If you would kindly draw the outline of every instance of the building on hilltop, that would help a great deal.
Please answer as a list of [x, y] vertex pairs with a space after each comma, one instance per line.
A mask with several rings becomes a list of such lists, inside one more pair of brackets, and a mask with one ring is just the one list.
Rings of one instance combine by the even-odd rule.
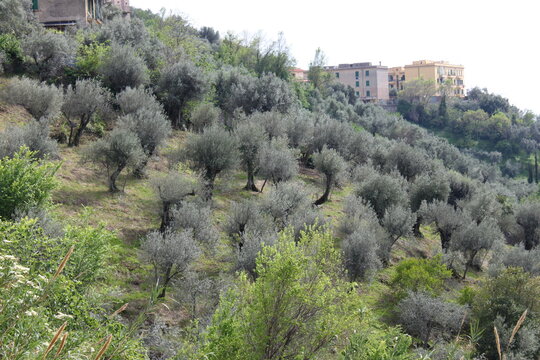
[[451, 91], [449, 95], [459, 97], [465, 97], [464, 72], [464, 65], [452, 65], [445, 61], [418, 60], [409, 65], [405, 65], [404, 70], [405, 81], [420, 79], [430, 80], [434, 82], [439, 86], [445, 84], [448, 80], [451, 85]]
[[309, 81], [308, 78], [308, 72], [309, 71], [298, 68], [291, 68], [289, 71], [293, 79], [294, 80], [300, 82], [305, 82]]
[[403, 90], [403, 84], [406, 78], [405, 75], [405, 67], [393, 67], [388, 69], [388, 84], [391, 97], [396, 95], [398, 91]]
[[103, 19], [103, 7], [107, 4], [111, 4], [119, 8], [122, 12], [123, 16], [129, 16], [130, 13], [129, 0], [33, 0], [33, 9], [39, 21], [46, 27], [51, 27], [63, 29], [67, 26], [86, 26], [94, 23], [101, 24]]
[[335, 66], [325, 66], [324, 70], [328, 72], [340, 83], [351, 86], [354, 90], [357, 97], [361, 100], [368, 102], [374, 102], [385, 101], [389, 99], [388, 74], [388, 67], [379, 65], [373, 65], [369, 62], [362, 62], [364, 63], [342, 64]]

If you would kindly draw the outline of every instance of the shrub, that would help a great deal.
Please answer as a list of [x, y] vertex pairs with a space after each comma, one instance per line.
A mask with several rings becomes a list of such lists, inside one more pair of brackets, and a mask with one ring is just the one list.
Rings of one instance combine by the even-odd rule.
[[9, 219], [14, 215], [16, 210], [24, 211], [34, 207], [41, 207], [47, 205], [49, 201], [51, 193], [56, 184], [54, 176], [59, 166], [51, 163], [47, 163], [36, 160], [28, 149], [23, 148], [11, 158], [6, 157], [0, 160], [0, 218], [5, 219]]
[[[478, 320], [481, 328], [486, 335], [481, 338], [478, 344], [478, 351], [489, 358], [497, 358], [497, 354], [493, 326], [497, 327], [499, 334], [502, 350], [508, 349], [507, 356], [511, 358], [536, 358], [540, 353], [540, 344], [537, 340], [540, 336], [540, 304], [537, 300], [540, 296], [540, 278], [531, 275], [518, 268], [508, 268], [496, 277], [488, 279], [483, 283], [475, 294], [472, 309], [473, 317]], [[528, 312], [525, 321], [517, 333], [513, 342], [508, 346], [510, 335], [516, 324], [527, 308]]]
[[357, 318], [359, 305], [357, 294], [351, 290], [352, 285], [342, 279], [339, 252], [335, 249], [330, 231], [309, 231], [303, 234], [297, 244], [291, 233], [284, 233], [274, 246], [265, 246], [257, 259], [256, 280], [252, 282], [242, 275], [236, 286], [223, 296], [206, 335], [198, 358], [207, 357], [213, 359], [292, 358], [326, 358], [338, 343], [333, 341], [352, 329]]
[[451, 272], [442, 261], [441, 256], [437, 256], [429, 259], [409, 258], [401, 261], [394, 269], [394, 273], [391, 279], [390, 284], [395, 292], [396, 298], [401, 299], [407, 296], [407, 292], [426, 292], [433, 296], [438, 296], [443, 290], [445, 281], [451, 277]]
[[7, 103], [23, 106], [36, 120], [47, 119], [54, 119], [60, 112], [63, 102], [63, 96], [62, 91], [53, 85], [48, 85], [35, 80], [23, 77], [24, 78], [15, 78], [11, 80], [3, 92], [2, 97]]

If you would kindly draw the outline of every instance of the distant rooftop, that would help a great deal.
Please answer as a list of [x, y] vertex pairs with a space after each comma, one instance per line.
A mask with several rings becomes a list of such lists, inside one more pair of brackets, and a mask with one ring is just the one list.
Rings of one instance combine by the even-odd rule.
[[374, 65], [373, 66], [371, 62], [360, 62], [362, 63], [341, 64], [337, 66], [324, 66], [325, 71], [326, 70], [342, 70], [351, 69], [370, 68], [387, 68], [387, 66], [378, 65]]

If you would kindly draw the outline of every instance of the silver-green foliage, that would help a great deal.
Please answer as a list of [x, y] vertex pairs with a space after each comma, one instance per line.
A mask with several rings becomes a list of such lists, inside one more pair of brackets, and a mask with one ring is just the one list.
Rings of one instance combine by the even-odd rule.
[[25, 108], [36, 120], [47, 119], [54, 119], [60, 112], [64, 100], [62, 91], [55, 86], [46, 84], [30, 78], [23, 77], [21, 78], [13, 78], [2, 92], [2, 99], [10, 104], [19, 105]]

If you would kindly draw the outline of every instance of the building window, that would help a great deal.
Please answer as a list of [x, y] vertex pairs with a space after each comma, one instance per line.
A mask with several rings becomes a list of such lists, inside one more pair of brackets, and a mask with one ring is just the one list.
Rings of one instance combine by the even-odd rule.
[[359, 81], [356, 81], [355, 85], [357, 86], [355, 87], [359, 87], [360, 85]]
[[405, 81], [405, 75], [402, 75], [401, 77], [401, 81]]
[[355, 94], [358, 98], [359, 96], [359, 92], [357, 91], [355, 91]]
[[366, 70], [365, 72], [365, 76], [369, 76], [369, 70]]
[[339, 78], [339, 72], [336, 72], [335, 74], [336, 78]]
[[370, 82], [368, 79], [366, 82], [366, 86], [370, 86]]
[[39, 8], [38, 0], [32, 0], [32, 9], [34, 10], [38, 10]]
[[359, 71], [355, 71], [355, 76], [357, 80], [359, 77]]
[[371, 94], [369, 90], [367, 90], [366, 93], [366, 97], [371, 97]]
[[391, 84], [389, 85], [392, 90], [394, 87], [394, 86], [395, 85]]
[[393, 75], [388, 75], [388, 81], [393, 81]]

